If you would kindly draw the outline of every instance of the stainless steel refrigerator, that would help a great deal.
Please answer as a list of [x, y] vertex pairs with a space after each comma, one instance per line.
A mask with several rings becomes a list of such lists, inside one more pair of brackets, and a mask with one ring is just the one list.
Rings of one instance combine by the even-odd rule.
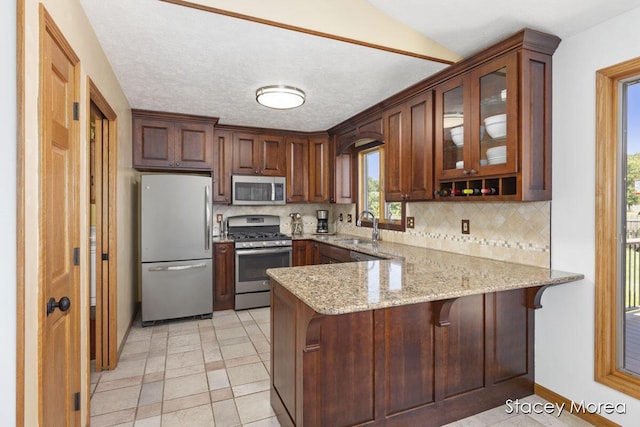
[[212, 225], [211, 178], [193, 175], [159, 174], [141, 175], [140, 184], [140, 241], [142, 293], [142, 325], [147, 326], [158, 320], [195, 316], [211, 317], [213, 309]]

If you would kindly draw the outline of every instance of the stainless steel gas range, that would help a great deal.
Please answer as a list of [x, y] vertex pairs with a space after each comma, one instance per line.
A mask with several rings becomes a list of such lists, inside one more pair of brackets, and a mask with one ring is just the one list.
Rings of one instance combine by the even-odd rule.
[[290, 236], [280, 233], [280, 217], [272, 215], [241, 215], [227, 218], [229, 236], [234, 240], [235, 254], [235, 310], [269, 306], [270, 300], [269, 278], [266, 273], [268, 268], [287, 267], [291, 266], [292, 252], [292, 240]]

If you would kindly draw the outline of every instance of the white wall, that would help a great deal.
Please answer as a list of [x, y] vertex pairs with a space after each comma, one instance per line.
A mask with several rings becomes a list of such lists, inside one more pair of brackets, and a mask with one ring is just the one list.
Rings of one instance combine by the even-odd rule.
[[595, 76], [597, 70], [640, 56], [640, 26], [640, 7], [562, 41], [553, 58], [553, 183], [551, 256], [552, 268], [585, 274], [585, 281], [547, 289], [542, 300], [543, 308], [536, 312], [536, 382], [574, 401], [627, 403], [627, 415], [611, 415], [607, 417], [622, 425], [636, 425], [640, 416], [640, 401], [606, 387], [594, 381], [594, 331], [595, 193]]
[[0, 341], [3, 349], [0, 354], [0, 418], [5, 425], [15, 425], [16, 373], [16, 294], [16, 143], [16, 17], [16, 0], [0, 1], [0, 63], [4, 64], [2, 73], [0, 73], [0, 96], [0, 133], [0, 175], [0, 236], [0, 270], [2, 274], [2, 295], [5, 303], [0, 311]]

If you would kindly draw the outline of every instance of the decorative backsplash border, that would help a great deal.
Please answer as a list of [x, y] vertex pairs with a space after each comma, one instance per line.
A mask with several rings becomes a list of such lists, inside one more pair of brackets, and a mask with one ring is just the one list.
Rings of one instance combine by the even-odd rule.
[[[387, 241], [421, 247], [548, 268], [550, 263], [551, 215], [551, 202], [416, 202], [407, 204], [407, 216], [415, 217], [415, 228], [401, 232], [386, 230], [381, 230], [381, 238]], [[329, 232], [337, 232], [366, 237], [370, 236], [371, 228], [355, 227], [356, 217], [355, 204], [289, 204], [281, 206], [262, 206], [254, 207], [214, 205], [214, 214], [220, 213], [224, 216], [251, 214], [268, 214], [281, 216], [281, 232], [289, 233], [291, 225], [290, 213], [296, 212], [301, 214], [305, 233], [314, 233], [316, 228], [316, 209], [329, 209]], [[461, 219], [469, 219], [471, 232], [468, 236], [461, 233]], [[353, 222], [348, 223], [347, 218], [350, 213]], [[341, 213], [344, 221], [338, 221]]]

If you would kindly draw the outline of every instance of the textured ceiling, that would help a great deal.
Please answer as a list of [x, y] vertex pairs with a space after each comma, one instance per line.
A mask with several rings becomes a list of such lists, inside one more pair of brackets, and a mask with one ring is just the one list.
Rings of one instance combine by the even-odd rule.
[[[226, 124], [307, 131], [326, 130], [374, 104], [444, 68], [443, 64], [249, 21], [154, 0], [80, 0], [86, 12], [132, 108], [185, 113], [219, 117], [222, 124]], [[528, 0], [515, 2], [511, 0], [450, 0], [443, 2], [419, 0], [369, 0], [375, 7], [460, 55], [467, 56], [525, 27], [530, 27], [565, 37], [640, 5], [640, 0]], [[271, 110], [255, 103], [255, 92], [260, 86], [283, 84], [299, 87], [307, 93], [307, 101], [302, 107], [291, 110]], [[383, 32], [390, 28], [374, 29]]]

